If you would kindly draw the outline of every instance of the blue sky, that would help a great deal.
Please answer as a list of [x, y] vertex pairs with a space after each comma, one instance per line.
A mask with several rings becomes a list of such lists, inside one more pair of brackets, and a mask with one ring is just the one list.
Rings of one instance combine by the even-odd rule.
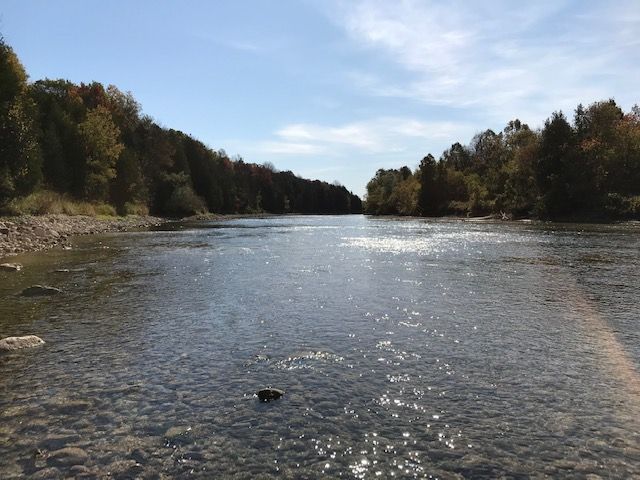
[[211, 146], [256, 163], [272, 162], [279, 170], [289, 170], [306, 177], [340, 182], [355, 193], [364, 194], [366, 183], [379, 167], [415, 166], [429, 152], [437, 156], [454, 141], [468, 142], [475, 132], [488, 128], [499, 130], [516, 117], [536, 128], [555, 110], [562, 109], [571, 116], [575, 105], [613, 97], [626, 110], [640, 101], [640, 1], [539, 0], [526, 3], [498, 0], [474, 1], [305, 0], [189, 1], [2, 0], [0, 7], [0, 31], [20, 56], [32, 79], [66, 78], [76, 82], [96, 80], [132, 92], [146, 113], [165, 126], [183, 130]]

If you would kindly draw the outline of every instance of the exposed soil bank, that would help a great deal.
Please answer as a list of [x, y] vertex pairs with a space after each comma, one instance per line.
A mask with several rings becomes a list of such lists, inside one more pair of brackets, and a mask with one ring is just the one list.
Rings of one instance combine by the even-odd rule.
[[166, 219], [149, 216], [108, 217], [70, 216], [58, 214], [50, 214], [39, 216], [0, 217], [0, 258], [25, 252], [49, 249], [58, 246], [65, 246], [70, 244], [70, 236], [121, 231], [142, 228], [146, 228], [164, 223]]

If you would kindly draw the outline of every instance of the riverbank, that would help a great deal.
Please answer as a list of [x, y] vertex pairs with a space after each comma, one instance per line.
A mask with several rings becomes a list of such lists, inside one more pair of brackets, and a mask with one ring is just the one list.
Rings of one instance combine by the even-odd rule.
[[71, 236], [123, 231], [152, 227], [168, 221], [160, 217], [146, 216], [109, 217], [96, 217], [80, 215], [74, 216], [59, 214], [48, 214], [39, 216], [0, 217], [0, 259], [26, 252], [45, 250], [52, 248], [69, 246]]
[[131, 230], [148, 228], [165, 223], [178, 221], [187, 222], [195, 222], [225, 220], [241, 218], [265, 218], [282, 215], [266, 213], [242, 214], [231, 214], [205, 213], [179, 219], [158, 217], [145, 215], [140, 216], [136, 215], [121, 217], [55, 214], [9, 216], [0, 216], [0, 260], [9, 257], [23, 253], [46, 250], [56, 247], [71, 246], [70, 237], [74, 236], [114, 232], [122, 232]]

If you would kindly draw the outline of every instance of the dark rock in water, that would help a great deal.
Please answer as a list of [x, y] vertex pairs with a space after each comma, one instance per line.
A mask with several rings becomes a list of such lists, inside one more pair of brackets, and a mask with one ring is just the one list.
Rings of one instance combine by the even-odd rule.
[[40, 337], [33, 335], [26, 335], [28, 336], [16, 337], [8, 337], [0, 340], [0, 351], [10, 351], [22, 349], [27, 348], [31, 348], [42, 345], [45, 343]]
[[260, 401], [265, 402], [269, 402], [269, 401], [278, 399], [283, 396], [285, 392], [283, 390], [275, 388], [266, 388], [258, 391], [257, 395]]
[[26, 297], [45, 296], [49, 296], [59, 294], [63, 291], [54, 287], [38, 285], [34, 285], [23, 290], [20, 295]]

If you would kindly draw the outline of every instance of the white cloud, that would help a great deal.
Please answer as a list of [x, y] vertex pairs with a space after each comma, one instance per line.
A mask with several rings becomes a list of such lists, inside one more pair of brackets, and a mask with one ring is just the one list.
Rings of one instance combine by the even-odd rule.
[[347, 75], [356, 87], [376, 96], [416, 99], [427, 104], [474, 109], [492, 121], [505, 121], [516, 116], [533, 123], [541, 121], [555, 109], [571, 110], [580, 102], [588, 102], [614, 96], [627, 108], [637, 100], [637, 80], [640, 76], [640, 3], [636, 0], [622, 0], [613, 4], [585, 4], [560, 0], [545, 0], [527, 3], [498, 0], [483, 2], [452, 2], [405, 0], [394, 2], [383, 0], [340, 1], [330, 15], [357, 46], [397, 65], [401, 69], [356, 69]]
[[433, 140], [441, 141], [443, 139], [456, 138], [472, 135], [472, 129], [468, 124], [449, 122], [426, 122], [411, 118], [381, 117], [375, 119], [332, 126], [309, 123], [288, 124], [274, 133], [277, 140], [265, 142], [258, 147], [259, 152], [298, 155], [315, 155], [321, 153], [333, 155], [340, 155], [356, 153], [375, 154], [398, 152], [405, 151], [409, 143], [418, 144], [426, 149]]

